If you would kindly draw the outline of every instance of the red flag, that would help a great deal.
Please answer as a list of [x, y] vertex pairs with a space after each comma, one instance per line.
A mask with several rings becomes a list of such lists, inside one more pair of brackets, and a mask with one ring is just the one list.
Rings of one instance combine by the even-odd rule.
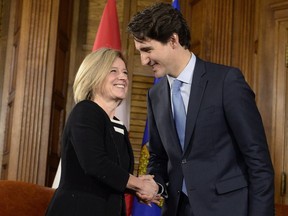
[[112, 48], [114, 49], [121, 50], [121, 45], [120, 34], [118, 18], [117, 14], [116, 1], [114, 0], [108, 0], [104, 9], [102, 17], [99, 26], [96, 36], [93, 48], [93, 51], [102, 47]]
[[[121, 47], [120, 32], [118, 19], [117, 12], [116, 1], [114, 0], [108, 0], [104, 9], [102, 17], [99, 26], [96, 36], [92, 52], [93, 51], [102, 47], [112, 48], [121, 51]], [[127, 104], [126, 100], [123, 100], [119, 107], [117, 107], [115, 115], [122, 121], [129, 131], [127, 109]]]

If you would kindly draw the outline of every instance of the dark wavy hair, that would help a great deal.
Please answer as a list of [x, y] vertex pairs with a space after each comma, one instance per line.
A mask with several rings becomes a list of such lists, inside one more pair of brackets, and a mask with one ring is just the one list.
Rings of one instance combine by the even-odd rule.
[[171, 6], [171, 4], [161, 3], [157, 3], [153, 5], [144, 9], [144, 10], [137, 13], [132, 18], [128, 25], [128, 30], [136, 40], [144, 41], [148, 38], [156, 40], [162, 43], [162, 44], [166, 44], [172, 35], [173, 33], [177, 33], [179, 37], [179, 41], [182, 46], [190, 50], [191, 40], [190, 31], [186, 21], [182, 15], [181, 12]]

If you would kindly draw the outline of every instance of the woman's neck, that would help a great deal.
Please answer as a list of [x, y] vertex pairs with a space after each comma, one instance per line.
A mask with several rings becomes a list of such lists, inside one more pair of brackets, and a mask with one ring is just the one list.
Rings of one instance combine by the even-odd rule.
[[120, 102], [114, 101], [105, 101], [103, 98], [99, 97], [95, 97], [93, 101], [99, 105], [107, 114], [111, 120], [114, 117], [116, 109], [118, 106]]

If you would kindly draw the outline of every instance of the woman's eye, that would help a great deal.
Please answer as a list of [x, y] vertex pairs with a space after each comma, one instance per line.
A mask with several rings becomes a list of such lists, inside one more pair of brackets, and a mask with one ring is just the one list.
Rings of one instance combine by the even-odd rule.
[[113, 69], [109, 72], [113, 73], [118, 72], [114, 69]]

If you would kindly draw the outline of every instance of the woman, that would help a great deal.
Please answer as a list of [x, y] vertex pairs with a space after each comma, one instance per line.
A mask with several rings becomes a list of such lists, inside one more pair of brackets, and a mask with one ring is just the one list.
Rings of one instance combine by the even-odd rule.
[[125, 211], [124, 192], [133, 191], [146, 196], [148, 201], [152, 199], [158, 190], [158, 185], [153, 181], [153, 176], [149, 176], [138, 178], [130, 174], [133, 170], [133, 155], [126, 128], [114, 115], [117, 107], [126, 96], [128, 89], [128, 74], [125, 61], [121, 53], [115, 50], [106, 48], [102, 48], [88, 55], [82, 63], [76, 75], [73, 88], [76, 105], [71, 112], [64, 129], [62, 141], [61, 170], [61, 177], [59, 186], [54, 195], [49, 206], [46, 214], [47, 216], [68, 215], [90, 216], [95, 215], [104, 216], [125, 215]]

